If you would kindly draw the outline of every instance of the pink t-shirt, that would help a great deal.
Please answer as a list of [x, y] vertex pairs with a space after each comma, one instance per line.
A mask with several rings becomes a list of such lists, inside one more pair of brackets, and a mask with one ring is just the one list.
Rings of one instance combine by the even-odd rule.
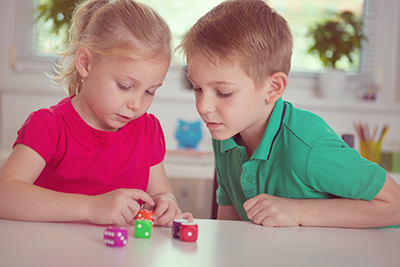
[[34, 184], [46, 188], [62, 192], [95, 195], [105, 193], [120, 188], [134, 188], [146, 191], [148, 183], [150, 167], [163, 161], [165, 154], [165, 141], [162, 129], [158, 120], [154, 115], [146, 113], [140, 117], [130, 122], [116, 132], [99, 131], [86, 124], [72, 106], [71, 97], [67, 97], [54, 106], [36, 111], [31, 114], [18, 132], [18, 136], [14, 146], [20, 143], [30, 147], [43, 157], [47, 164], [37, 179]]

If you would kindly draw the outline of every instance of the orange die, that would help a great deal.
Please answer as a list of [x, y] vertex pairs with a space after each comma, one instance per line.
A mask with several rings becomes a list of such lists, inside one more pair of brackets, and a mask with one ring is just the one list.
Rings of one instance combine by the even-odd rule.
[[136, 220], [148, 220], [152, 222], [153, 225], [154, 223], [154, 221], [152, 217], [153, 213], [153, 211], [152, 210], [142, 209], [138, 212], [138, 213], [136, 217]]

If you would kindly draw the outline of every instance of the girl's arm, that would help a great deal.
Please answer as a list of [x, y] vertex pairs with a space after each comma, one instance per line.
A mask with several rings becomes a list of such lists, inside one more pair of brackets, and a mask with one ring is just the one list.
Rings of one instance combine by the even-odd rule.
[[0, 169], [0, 217], [3, 218], [28, 221], [82, 221], [87, 220], [93, 223], [100, 224], [112, 224], [123, 225], [131, 221], [140, 209], [140, 207], [136, 200], [141, 199], [151, 205], [155, 204], [150, 196], [141, 190], [129, 189], [122, 189], [113, 191], [106, 194], [95, 196], [62, 193], [40, 187], [33, 184], [44, 168], [46, 163], [40, 155], [30, 148], [22, 144], [18, 144]]
[[152, 196], [155, 203], [155, 207], [153, 217], [156, 225], [172, 226], [173, 220], [176, 219], [188, 219], [189, 221], [193, 221], [193, 217], [191, 213], [182, 213], [177, 204], [176, 199], [169, 184], [165, 170], [163, 162], [151, 167], [147, 192], [151, 196]]
[[387, 174], [386, 182], [381, 190], [372, 201], [339, 198], [331, 199], [290, 199], [277, 197], [265, 194], [261, 194], [245, 202], [244, 207], [250, 219], [256, 223], [268, 226], [318, 226], [335, 227], [368, 228], [395, 225], [400, 223], [400, 186]]

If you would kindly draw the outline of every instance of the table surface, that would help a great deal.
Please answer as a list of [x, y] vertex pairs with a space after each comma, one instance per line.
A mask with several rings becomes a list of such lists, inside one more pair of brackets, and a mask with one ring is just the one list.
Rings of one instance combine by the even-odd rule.
[[400, 229], [351, 229], [302, 227], [286, 228], [269, 228], [256, 225], [250, 222], [206, 220], [195, 220], [199, 228], [199, 236], [196, 243], [187, 243], [171, 237], [171, 228], [155, 227], [150, 239], [139, 239], [134, 237], [134, 226], [126, 226], [129, 234], [127, 246], [118, 248], [108, 247], [103, 243], [103, 233], [106, 227], [80, 223], [47, 223], [23, 222], [0, 219], [0, 267], [37, 266], [84, 266], [88, 267], [115, 266], [202, 266], [206, 267], [219, 266], [380, 266], [400, 266]]

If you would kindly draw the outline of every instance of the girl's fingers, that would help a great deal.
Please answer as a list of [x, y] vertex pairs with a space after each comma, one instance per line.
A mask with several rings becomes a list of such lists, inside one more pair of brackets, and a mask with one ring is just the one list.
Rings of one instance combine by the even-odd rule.
[[186, 213], [182, 213], [183, 220], [184, 219], [185, 219], [189, 221], [189, 222], [193, 222], [194, 218], [192, 214], [188, 212], [184, 212]]
[[133, 189], [131, 190], [129, 190], [129, 195], [132, 199], [137, 200], [135, 201], [141, 200], [151, 206], [153, 206], [155, 205], [154, 201], [150, 195], [149, 195], [145, 192], [141, 190]]

